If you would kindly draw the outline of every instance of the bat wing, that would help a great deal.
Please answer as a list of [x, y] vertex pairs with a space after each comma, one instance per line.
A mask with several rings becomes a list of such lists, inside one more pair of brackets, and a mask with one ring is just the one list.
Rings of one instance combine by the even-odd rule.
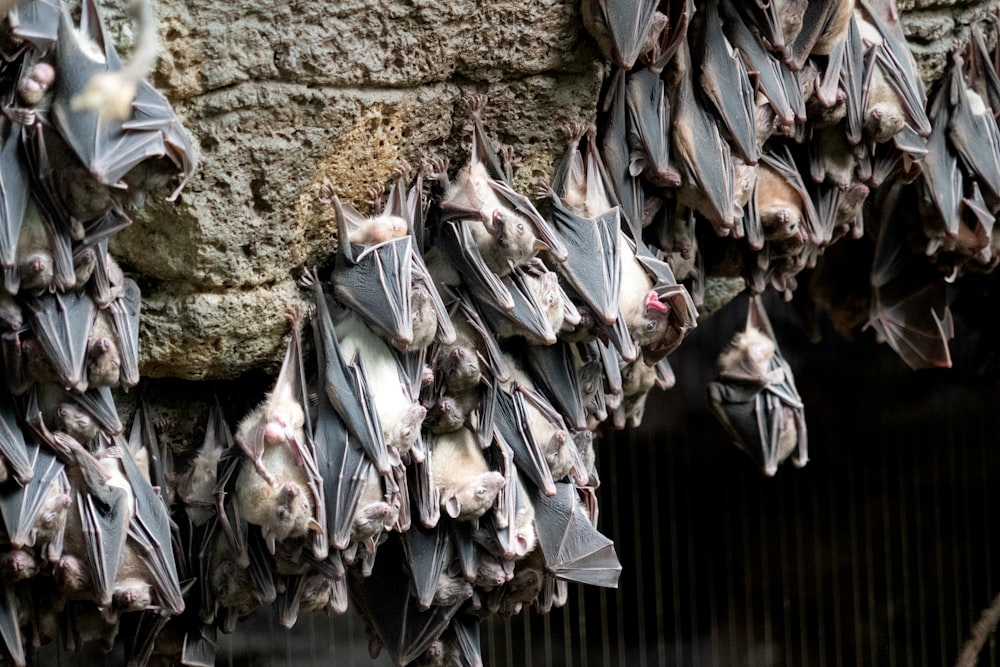
[[779, 52], [785, 52], [786, 44], [776, 0], [770, 0], [726, 0], [732, 2], [733, 6], [738, 9], [746, 25], [766, 43], [770, 49]]
[[846, 39], [844, 43], [840, 82], [846, 93], [846, 122], [848, 142], [853, 145], [859, 144], [863, 137], [864, 112], [865, 58], [865, 52], [856, 18], [852, 16], [850, 20]]
[[106, 606], [111, 603], [113, 588], [125, 548], [129, 521], [129, 511], [124, 490], [105, 484], [100, 498], [94, 495], [94, 489], [76, 491], [76, 503], [82, 523], [88, 561], [94, 585], [94, 595], [100, 606]]
[[495, 308], [491, 302], [480, 302], [481, 314], [494, 330], [505, 330], [513, 328], [511, 335], [520, 335], [544, 345], [550, 345], [556, 341], [557, 335], [542, 305], [529, 285], [523, 269], [517, 268], [500, 279], [515, 306], [509, 311]]
[[90, 296], [83, 292], [66, 294], [58, 292], [43, 298], [25, 300], [25, 304], [31, 316], [32, 329], [42, 348], [65, 387], [84, 391], [87, 385], [86, 363], [87, 355], [87, 345], [96, 314], [96, 308]]
[[430, 608], [433, 603], [439, 580], [449, 562], [451, 553], [450, 534], [446, 526], [440, 525], [428, 529], [418, 522], [402, 535], [401, 541], [407, 564], [412, 577], [411, 581], [419, 608], [425, 610]]
[[810, 240], [817, 244], [820, 239], [818, 216], [812, 199], [807, 189], [789, 148], [787, 144], [782, 146], [782, 151], [770, 151], [762, 154], [761, 161], [768, 166], [775, 170], [798, 195], [802, 202], [802, 213], [804, 230]]
[[539, 445], [535, 440], [528, 426], [522, 393], [518, 391], [510, 392], [501, 389], [496, 393], [497, 405], [495, 421], [497, 438], [513, 452], [513, 461], [519, 470], [546, 495], [550, 495], [556, 491], [549, 467]]
[[76, 403], [94, 417], [101, 429], [110, 436], [121, 434], [124, 428], [117, 411], [110, 387], [96, 387], [88, 390], [82, 394], [75, 392], [65, 392], [65, 396]]
[[326, 533], [329, 543], [336, 549], [344, 549], [349, 546], [355, 514], [372, 464], [355, 439], [351, 437], [345, 423], [329, 403], [321, 398], [313, 438], [316, 445], [316, 457], [319, 474], [323, 481], [323, 488], [326, 505]]
[[181, 657], [181, 664], [187, 667], [214, 667], [218, 648], [216, 637], [216, 629], [214, 625], [201, 625], [199, 630], [185, 633], [183, 643]]
[[197, 167], [198, 153], [165, 97], [143, 79], [138, 85], [135, 98], [132, 105], [132, 118], [122, 124], [123, 130], [135, 132], [158, 132], [164, 145], [166, 155], [180, 173], [181, 182], [167, 200], [174, 201]]
[[695, 14], [695, 7], [692, 0], [669, 1], [663, 9], [666, 16], [666, 25], [661, 31], [650, 52], [646, 54], [640, 54], [640, 59], [646, 64], [648, 68], [656, 72], [661, 72], [665, 66], [672, 58], [681, 43], [686, 40], [690, 18]]
[[277, 594], [272, 567], [272, 557], [265, 539], [258, 526], [248, 526], [247, 543], [249, 562], [248, 570], [250, 585], [257, 600], [264, 604], [268, 604], [276, 600]]
[[8, 134], [0, 151], [0, 265], [5, 269], [11, 269], [16, 265], [17, 255], [17, 247], [30, 198], [30, 175], [22, 153], [22, 133], [15, 125], [8, 124]]
[[31, 479], [24, 486], [17, 484], [0, 487], [0, 513], [9, 539], [14, 548], [20, 548], [24, 546], [35, 546], [34, 526], [54, 485], [65, 494], [69, 493], [68, 481], [62, 463], [46, 449], [34, 444], [28, 444], [27, 450], [32, 469]]
[[7, 651], [13, 663], [19, 667], [23, 667], [27, 664], [19, 618], [19, 608], [15, 588], [6, 584], [0, 598], [0, 633]]
[[45, 53], [58, 38], [58, 26], [61, 8], [61, 3], [57, 0], [22, 0], [11, 8], [8, 18], [10, 27], [14, 35], [33, 44], [39, 52]]
[[[239, 511], [239, 504], [234, 500], [233, 489], [245, 459], [236, 446], [230, 446], [223, 451], [217, 466], [217, 485], [214, 493], [217, 504], [217, 515], [218, 521], [217, 530], [221, 531], [230, 547], [236, 556], [236, 561], [239, 566], [245, 568], [249, 566], [249, 559], [247, 541], [247, 523], [242, 517]], [[206, 548], [211, 548], [211, 544], [206, 544]]]
[[535, 509], [538, 542], [544, 558], [546, 569], [560, 579], [611, 588], [617, 588], [621, 565], [615, 552], [613, 542], [594, 528], [579, 501], [573, 483], [556, 483], [557, 494], [549, 497], [529, 487], [528, 492]]
[[128, 387], [136, 386], [139, 380], [139, 319], [141, 303], [141, 294], [138, 286], [131, 278], [126, 278], [122, 296], [112, 301], [108, 308], [111, 315], [112, 326], [117, 340], [121, 364], [121, 382]]
[[431, 528], [439, 524], [440, 518], [440, 497], [439, 492], [433, 480], [432, 469], [432, 457], [428, 456], [422, 461], [413, 461], [407, 466], [408, 484], [411, 493], [412, 501], [417, 507], [419, 523], [426, 528]]
[[981, 80], [980, 85], [990, 108], [995, 109], [1000, 109], [1000, 77], [993, 62], [993, 58], [986, 45], [982, 31], [978, 24], [972, 24], [971, 31], [973, 50], [971, 58], [980, 72]]
[[338, 255], [333, 275], [336, 296], [397, 348], [403, 350], [407, 349], [413, 339], [411, 306], [413, 239], [408, 235], [366, 248], [356, 258], [355, 264]]
[[723, 32], [722, 20], [718, 11], [718, 2], [710, 1], [695, 17], [702, 26], [702, 48], [697, 59], [701, 89], [721, 120], [730, 137], [733, 150], [749, 165], [756, 164], [760, 156], [760, 148], [757, 137], [755, 118], [755, 94], [744, 62], [736, 53]]
[[452, 619], [451, 628], [455, 635], [460, 654], [459, 658], [461, 667], [483, 667], [483, 659], [481, 651], [481, 636], [480, 630], [481, 618], [470, 614], [458, 614]]
[[128, 623], [120, 632], [124, 638], [124, 646], [125, 662], [128, 667], [145, 667], [150, 661], [159, 634], [170, 620], [170, 616], [164, 615], [157, 610], [143, 610], [137, 613], [127, 614], [122, 620], [123, 626]]
[[403, 665], [410, 663], [426, 650], [430, 644], [439, 638], [461, 606], [460, 604], [448, 606], [432, 606], [428, 609], [421, 610], [419, 601], [412, 591], [408, 574], [404, 568], [399, 566], [403, 558], [400, 539], [390, 538], [380, 549], [380, 556], [376, 561], [371, 576], [365, 577], [355, 568], [349, 569], [347, 578], [352, 600], [373, 629], [378, 635], [395, 663]]
[[274, 608], [280, 625], [287, 629], [292, 629], [297, 622], [306, 576], [301, 574], [283, 577], [283, 588], [278, 594], [274, 602]]
[[874, 286], [869, 324], [912, 369], [933, 367], [952, 367], [948, 341], [954, 335], [951, 314], [947, 304], [945, 285], [942, 279], [927, 276], [927, 282], [915, 282], [914, 286], [908, 288], [898, 283], [888, 288]]
[[17, 413], [11, 396], [5, 392], [0, 392], [0, 452], [11, 472], [20, 485], [27, 485], [33, 477], [33, 464], [29, 456], [27, 446], [17, 420]]
[[387, 474], [389, 470], [388, 453], [380, 424], [368, 398], [372, 393], [357, 365], [350, 363], [344, 356], [336, 335], [326, 296], [317, 278], [314, 285], [317, 310], [315, 320], [317, 347], [322, 353], [324, 385], [327, 397], [353, 438], [371, 458], [380, 474]]
[[617, 207], [590, 220], [581, 217], [562, 204], [557, 198], [553, 198], [552, 224], [562, 237], [569, 252], [568, 260], [558, 266], [559, 273], [604, 324], [612, 324], [617, 317], [621, 278], [621, 254], [619, 249], [620, 227], [620, 216]]
[[438, 246], [443, 254], [448, 257], [455, 270], [462, 278], [464, 284], [479, 304], [488, 304], [500, 311], [509, 312], [514, 310], [515, 302], [505, 285], [496, 274], [488, 268], [475, 241], [466, 225], [461, 220], [452, 220], [443, 223], [438, 240]]
[[491, 187], [499, 198], [506, 201], [511, 207], [530, 221], [535, 231], [536, 236], [548, 246], [548, 254], [555, 262], [564, 262], [568, 256], [567, 250], [562, 241], [533, 205], [529, 199], [516, 191], [504, 181], [494, 179], [490, 183]]
[[122, 443], [123, 454], [120, 460], [127, 478], [135, 495], [135, 512], [129, 523], [128, 535], [137, 546], [140, 559], [149, 570], [162, 609], [172, 615], [180, 614], [184, 609], [184, 605], [172, 543], [171, 522], [168, 511], [160, 495], [152, 486], [136, 465], [127, 446]]
[[479, 549], [473, 537], [474, 525], [470, 522], [445, 519], [451, 533], [452, 542], [455, 548], [455, 553], [462, 575], [466, 581], [472, 582], [476, 581], [479, 558]]
[[457, 289], [458, 298], [455, 307], [456, 315], [462, 318], [473, 330], [479, 338], [479, 343], [477, 352], [486, 365], [492, 377], [499, 382], [507, 382], [511, 378], [511, 373], [501, 350], [491, 329], [486, 325], [475, 304], [466, 292]]
[[802, 28], [786, 50], [786, 61], [793, 70], [801, 70], [816, 44], [831, 28], [831, 22], [840, 10], [843, 3], [839, 0], [821, 0], [808, 2], [802, 21]]
[[587, 424], [586, 413], [582, 398], [582, 387], [577, 364], [569, 344], [559, 340], [556, 344], [549, 346], [529, 346], [527, 350], [527, 360], [532, 373], [532, 378], [543, 394], [555, 404], [559, 413], [572, 430], [584, 430]]

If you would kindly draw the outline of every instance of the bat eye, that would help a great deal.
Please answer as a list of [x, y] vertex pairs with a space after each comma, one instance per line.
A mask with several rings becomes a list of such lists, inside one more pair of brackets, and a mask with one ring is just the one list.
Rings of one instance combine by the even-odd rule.
[[518, 223], [516, 227], [518, 233], [523, 233], [525, 230], [524, 223]]
[[645, 330], [649, 333], [651, 333], [655, 331], [657, 327], [657, 323], [653, 321], [649, 321], [645, 326]]
[[288, 513], [288, 509], [282, 506], [277, 509], [277, 515], [279, 519], [280, 520], [284, 520]]

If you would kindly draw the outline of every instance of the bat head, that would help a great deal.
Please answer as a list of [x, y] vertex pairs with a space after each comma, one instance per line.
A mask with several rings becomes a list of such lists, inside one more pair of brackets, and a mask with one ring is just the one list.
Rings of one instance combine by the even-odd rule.
[[28, 579], [38, 573], [39, 569], [39, 565], [38, 561], [30, 550], [12, 550], [4, 553], [0, 558], [0, 568], [4, 581], [11, 583]]
[[141, 611], [153, 605], [153, 590], [151, 584], [137, 578], [127, 578], [116, 582], [112, 597], [114, 608], [121, 612]]
[[549, 246], [543, 241], [537, 238], [532, 223], [516, 212], [501, 208], [496, 208], [491, 215], [491, 223], [486, 227], [494, 237], [496, 244], [501, 250], [504, 256], [516, 266], [525, 265], [541, 251], [549, 250]]
[[30, 106], [36, 106], [42, 99], [55, 80], [55, 69], [48, 63], [41, 62], [34, 65], [28, 73], [18, 82], [18, 92], [24, 103]]
[[473, 348], [462, 344], [458, 344], [446, 349], [446, 353], [439, 357], [438, 365], [438, 371], [442, 376], [445, 385], [450, 392], [460, 392], [474, 387], [479, 384], [482, 374], [479, 356]]
[[99, 427], [96, 421], [89, 412], [71, 403], [62, 403], [56, 408], [55, 421], [56, 427], [83, 443], [87, 442], [97, 435]]
[[412, 338], [407, 349], [412, 350], [424, 349], [433, 342], [438, 326], [438, 318], [433, 299], [428, 289], [422, 283], [414, 282], [411, 288], [410, 302], [412, 326]]
[[316, 523], [313, 517], [313, 504], [311, 493], [294, 482], [288, 482], [280, 488], [275, 498], [272, 520], [268, 522], [268, 526], [263, 526], [264, 530], [278, 540], [284, 540], [290, 537], [302, 537], [314, 529], [312, 525]]
[[506, 480], [500, 473], [491, 471], [472, 477], [462, 486], [449, 495], [442, 497], [442, 505], [446, 512], [451, 518], [461, 520], [468, 520], [482, 516], [493, 505], [500, 490], [506, 484]]
[[19, 264], [20, 283], [21, 289], [34, 290], [46, 289], [51, 285], [54, 275], [53, 263], [51, 254], [48, 250], [40, 249], [34, 249], [23, 257]]

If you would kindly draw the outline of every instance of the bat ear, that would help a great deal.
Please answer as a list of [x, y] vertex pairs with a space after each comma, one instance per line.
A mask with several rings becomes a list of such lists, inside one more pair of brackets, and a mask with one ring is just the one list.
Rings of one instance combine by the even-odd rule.
[[323, 528], [318, 522], [315, 518], [310, 518], [307, 527], [308, 530], [314, 532], [319, 535], [321, 535], [325, 532]]
[[455, 519], [460, 515], [461, 509], [461, 504], [457, 496], [453, 494], [447, 498], [444, 504], [444, 508], [446, 512], [451, 518]]
[[518, 558], [522, 558], [529, 552], [531, 545], [529, 540], [523, 535], [518, 535], [515, 544], [515, 556]]
[[551, 250], [551, 246], [542, 240], [540, 239], [535, 239], [533, 249], [537, 252], [547, 251]]

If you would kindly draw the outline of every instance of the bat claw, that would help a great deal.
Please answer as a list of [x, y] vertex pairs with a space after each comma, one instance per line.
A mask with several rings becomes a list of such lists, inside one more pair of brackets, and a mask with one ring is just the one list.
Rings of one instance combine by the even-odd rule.
[[474, 117], [479, 118], [483, 110], [486, 106], [488, 102], [488, 96], [483, 93], [474, 93], [467, 96], [462, 100], [468, 112]]

